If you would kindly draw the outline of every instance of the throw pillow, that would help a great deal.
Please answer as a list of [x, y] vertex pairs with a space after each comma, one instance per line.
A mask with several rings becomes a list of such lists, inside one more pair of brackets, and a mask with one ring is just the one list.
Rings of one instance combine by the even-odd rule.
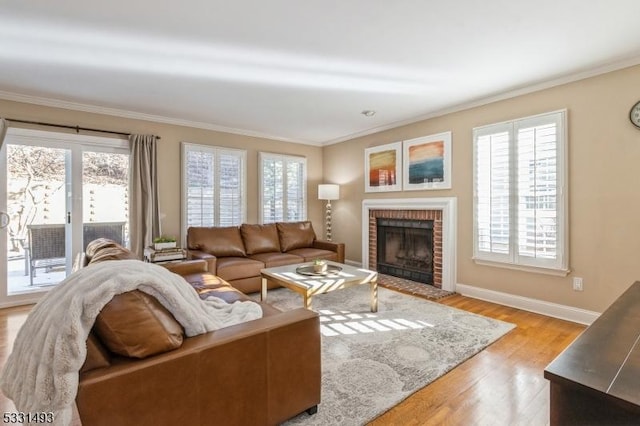
[[275, 224], [260, 225], [254, 224], [242, 224], [240, 228], [243, 241], [248, 255], [272, 252], [280, 252], [280, 246], [277, 228]]
[[232, 227], [191, 227], [188, 229], [187, 242], [189, 250], [198, 250], [219, 257], [230, 257], [235, 256], [243, 258], [246, 254], [239, 227], [234, 226]]
[[279, 237], [280, 247], [283, 252], [286, 252], [294, 249], [311, 247], [316, 238], [311, 222], [307, 221], [301, 222], [278, 222], [277, 226]]
[[111, 352], [128, 357], [142, 358], [179, 348], [182, 344], [184, 336], [184, 330], [168, 310], [161, 305], [155, 298], [141, 291], [135, 290], [117, 295], [102, 309], [95, 321], [94, 330], [102, 342]]

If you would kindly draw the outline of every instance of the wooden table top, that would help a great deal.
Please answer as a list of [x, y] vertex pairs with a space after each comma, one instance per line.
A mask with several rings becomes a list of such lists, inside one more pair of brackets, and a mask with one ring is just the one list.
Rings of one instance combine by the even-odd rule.
[[550, 380], [583, 387], [589, 390], [597, 391], [636, 405], [640, 405], [640, 282], [637, 281], [622, 295], [560, 355], [545, 369], [544, 376]]

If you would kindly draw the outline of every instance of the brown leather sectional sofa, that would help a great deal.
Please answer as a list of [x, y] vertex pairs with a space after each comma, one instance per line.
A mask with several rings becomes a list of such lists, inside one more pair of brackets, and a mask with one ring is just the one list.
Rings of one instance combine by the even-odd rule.
[[318, 259], [324, 259], [344, 263], [344, 244], [318, 240], [310, 221], [302, 222], [286, 222], [263, 225], [243, 224], [238, 227], [189, 227], [187, 235], [187, 249], [189, 259], [203, 259], [207, 261], [209, 270], [228, 282], [234, 287], [245, 293], [259, 292], [261, 287], [260, 269], [306, 262]]
[[[101, 311], [87, 342], [87, 357], [80, 373], [76, 404], [83, 425], [154, 425], [276, 425], [302, 412], [314, 413], [320, 401], [321, 373], [319, 317], [313, 311], [302, 309], [282, 312], [262, 302], [263, 318], [192, 337], [184, 336], [183, 330], [170, 313], [152, 297], [136, 290], [118, 295]], [[169, 269], [185, 278], [185, 285], [192, 285], [203, 299], [212, 294], [230, 302], [250, 299], [223, 280], [207, 271], [208, 263], [202, 259], [166, 265]], [[97, 261], [116, 261], [134, 257], [131, 252], [106, 239], [87, 246], [85, 264]]]

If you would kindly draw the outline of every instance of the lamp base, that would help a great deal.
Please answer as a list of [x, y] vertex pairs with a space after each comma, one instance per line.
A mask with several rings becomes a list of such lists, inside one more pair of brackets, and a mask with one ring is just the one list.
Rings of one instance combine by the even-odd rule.
[[332, 241], [331, 227], [332, 217], [331, 205], [330, 201], [327, 201], [325, 215], [325, 228], [326, 240], [328, 241]]

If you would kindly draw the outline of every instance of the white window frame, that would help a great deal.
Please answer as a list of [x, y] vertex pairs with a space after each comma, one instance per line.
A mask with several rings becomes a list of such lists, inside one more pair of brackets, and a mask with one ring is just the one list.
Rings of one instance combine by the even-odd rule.
[[[214, 203], [219, 204], [219, 194], [218, 190], [220, 182], [219, 167], [219, 154], [225, 154], [234, 155], [241, 159], [241, 197], [242, 201], [241, 210], [241, 219], [239, 224], [246, 222], [247, 210], [247, 158], [246, 150], [182, 142], [181, 147], [181, 188], [182, 215], [181, 225], [185, 239], [188, 226], [187, 199], [187, 165], [186, 163], [188, 151], [194, 151], [207, 152], [213, 154], [216, 165], [214, 169]], [[213, 220], [214, 226], [218, 226], [220, 222], [220, 211], [216, 208]]]
[[[307, 200], [307, 176], [308, 172], [307, 165], [307, 161], [306, 157], [264, 152], [259, 152], [259, 182], [260, 186], [259, 195], [259, 223], [264, 224], [264, 178], [264, 160], [269, 159], [278, 159], [283, 161], [286, 163], [291, 162], [301, 163], [303, 166], [302, 204], [304, 211], [302, 217], [298, 220], [307, 220], [308, 209]], [[283, 203], [283, 208], [286, 208], [287, 202], [287, 197], [286, 190], [287, 186], [286, 171], [286, 166], [283, 170], [284, 175], [283, 180], [284, 184], [283, 193], [284, 198]], [[286, 216], [283, 211], [283, 221], [287, 221]]]
[[[567, 110], [560, 110], [500, 123], [474, 128], [473, 135], [473, 261], [478, 264], [501, 267], [560, 276], [566, 276], [569, 272], [568, 217], [568, 162], [567, 149], [568, 137]], [[518, 251], [518, 173], [517, 166], [518, 156], [517, 135], [520, 128], [553, 123], [557, 125], [556, 162], [557, 166], [556, 177], [556, 222], [557, 230], [556, 249], [557, 255], [555, 259], [546, 259], [520, 255]], [[479, 246], [478, 205], [477, 179], [478, 175], [478, 137], [504, 132], [508, 132], [509, 144], [509, 244], [508, 254], [504, 254], [481, 251]]]

